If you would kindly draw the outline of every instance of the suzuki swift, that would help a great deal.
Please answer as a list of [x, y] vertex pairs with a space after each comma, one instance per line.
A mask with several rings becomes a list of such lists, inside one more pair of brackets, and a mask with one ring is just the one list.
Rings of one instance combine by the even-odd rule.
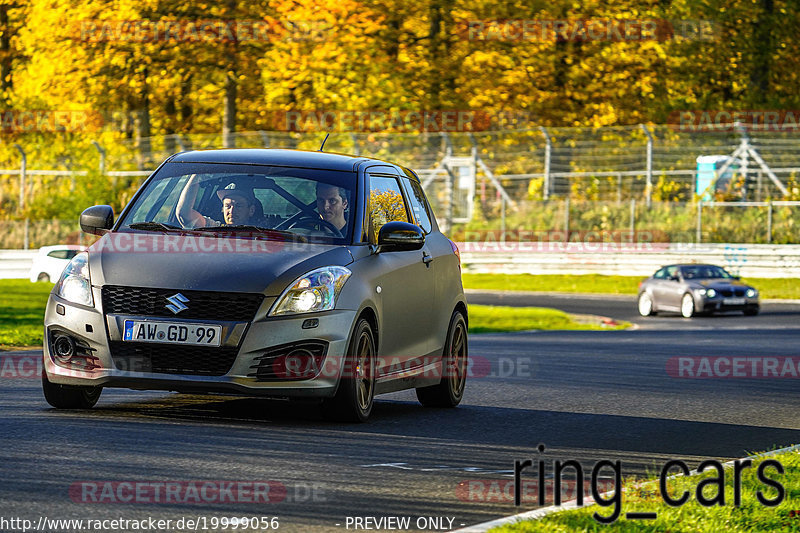
[[111, 206], [91, 206], [79, 217], [82, 230], [102, 237], [70, 261], [49, 297], [45, 318], [43, 393], [55, 408], [90, 408], [97, 402], [103, 387], [244, 395], [318, 400], [330, 418], [362, 422], [370, 416], [374, 395], [413, 388], [424, 406], [455, 407], [463, 397], [467, 368], [467, 306], [462, 289], [459, 248], [441, 233], [416, 174], [404, 167], [374, 159], [319, 152], [258, 149], [189, 151], [169, 157], [146, 181], [115, 221]]

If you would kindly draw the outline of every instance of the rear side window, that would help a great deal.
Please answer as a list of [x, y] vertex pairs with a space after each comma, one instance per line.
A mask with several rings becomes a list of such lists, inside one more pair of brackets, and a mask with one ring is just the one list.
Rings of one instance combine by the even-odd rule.
[[52, 258], [63, 259], [71, 260], [80, 250], [55, 250], [48, 253], [47, 256]]
[[396, 221], [409, 222], [408, 217], [399, 182], [394, 177], [370, 175], [370, 191], [368, 205], [373, 242], [377, 242], [377, 238], [380, 227], [389, 222]]
[[403, 180], [406, 186], [408, 192], [409, 206], [418, 224], [426, 234], [432, 231], [431, 215], [430, 210], [420, 184], [405, 178]]

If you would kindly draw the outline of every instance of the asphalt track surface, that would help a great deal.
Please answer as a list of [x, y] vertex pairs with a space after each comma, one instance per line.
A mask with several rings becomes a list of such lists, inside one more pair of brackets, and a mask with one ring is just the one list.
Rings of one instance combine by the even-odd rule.
[[[37, 378], [3, 376], [0, 418], [0, 480], [0, 513], [5, 517], [63, 519], [179, 519], [183, 517], [279, 517], [281, 531], [353, 531], [353, 517], [409, 517], [412, 531], [424, 517], [444, 517], [440, 530], [462, 527], [537, 507], [535, 499], [516, 508], [506, 487], [515, 460], [538, 459], [537, 444], [544, 444], [549, 477], [553, 460], [577, 459], [588, 473], [599, 459], [621, 460], [625, 476], [659, 470], [668, 459], [684, 459], [692, 468], [706, 458], [725, 460], [800, 442], [800, 398], [796, 378], [677, 378], [668, 374], [668, 360], [679, 356], [800, 357], [800, 305], [765, 304], [761, 316], [745, 318], [739, 315], [687, 320], [677, 317], [638, 318], [633, 299], [570, 298], [523, 295], [514, 298], [469, 294], [470, 303], [539, 305], [632, 320], [641, 328], [614, 332], [531, 332], [471, 336], [469, 345], [474, 369], [461, 407], [453, 410], [423, 409], [410, 391], [379, 397], [369, 424], [343, 425], [323, 421], [314, 406], [298, 406], [276, 401], [106, 389], [97, 407], [89, 411], [56, 411], [45, 404]], [[109, 496], [95, 504], [80, 488], [113, 486], [102, 482], [154, 483], [203, 481], [275, 481], [287, 491], [281, 502], [249, 503], [246, 494], [236, 500], [199, 503], [186, 491], [179, 493], [183, 501], [122, 503]], [[41, 352], [2, 354], [17, 361], [39, 357]], [[419, 529], [434, 530], [437, 524], [429, 522]]]

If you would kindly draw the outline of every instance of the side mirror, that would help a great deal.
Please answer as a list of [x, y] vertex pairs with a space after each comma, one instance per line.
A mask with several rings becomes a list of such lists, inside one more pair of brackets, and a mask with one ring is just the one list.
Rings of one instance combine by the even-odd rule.
[[113, 227], [114, 217], [113, 208], [108, 205], [96, 205], [88, 208], [81, 213], [79, 221], [81, 230], [86, 233], [98, 235], [102, 235], [106, 233]]
[[379, 230], [378, 237], [378, 252], [404, 251], [417, 250], [423, 247], [425, 241], [425, 237], [423, 231], [417, 226], [406, 222], [396, 221], [385, 223]]

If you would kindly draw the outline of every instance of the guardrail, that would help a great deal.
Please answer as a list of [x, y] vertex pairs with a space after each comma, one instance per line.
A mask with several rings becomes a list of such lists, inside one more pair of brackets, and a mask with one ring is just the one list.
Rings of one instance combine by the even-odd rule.
[[[637, 243], [628, 244], [612, 243], [517, 242], [466, 243], [457, 243], [461, 252], [464, 272], [479, 273], [586, 274], [649, 276], [660, 266], [676, 263], [710, 263], [723, 266], [734, 274], [746, 277], [785, 278], [800, 278], [800, 245]], [[36, 251], [11, 250], [0, 250], [0, 279], [27, 279]]]
[[458, 244], [461, 254], [464, 271], [472, 273], [586, 274], [649, 276], [660, 266], [677, 263], [709, 263], [723, 266], [733, 274], [746, 277], [783, 278], [800, 278], [800, 245], [719, 244], [643, 243], [622, 244], [617, 243], [511, 242], [498, 242], [484, 243], [468, 242]]
[[29, 273], [34, 258], [37, 253], [37, 250], [0, 250], [0, 279], [28, 279]]

